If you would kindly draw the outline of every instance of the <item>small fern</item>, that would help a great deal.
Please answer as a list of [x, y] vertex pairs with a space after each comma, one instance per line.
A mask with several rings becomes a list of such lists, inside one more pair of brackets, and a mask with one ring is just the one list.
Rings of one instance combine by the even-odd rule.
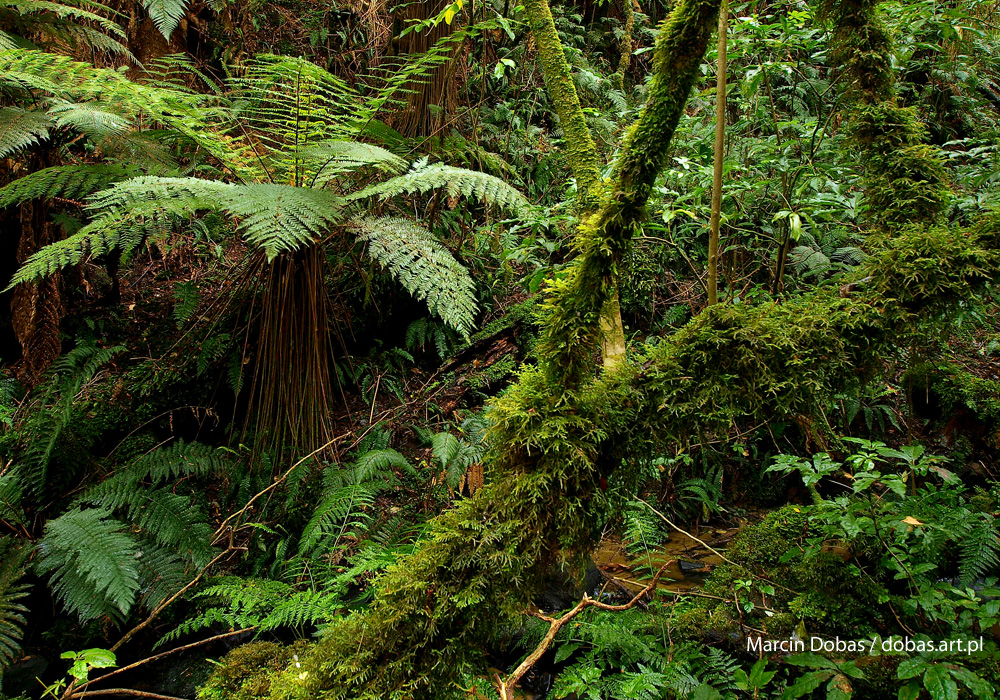
[[974, 513], [971, 526], [961, 541], [961, 551], [959, 567], [961, 586], [970, 586], [979, 578], [995, 572], [1000, 566], [1000, 528], [995, 517], [988, 513]]

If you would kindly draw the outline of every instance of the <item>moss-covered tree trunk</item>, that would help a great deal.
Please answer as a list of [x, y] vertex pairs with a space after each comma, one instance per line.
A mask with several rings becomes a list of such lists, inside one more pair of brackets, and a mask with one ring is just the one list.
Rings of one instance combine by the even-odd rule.
[[601, 443], [608, 428], [590, 407], [595, 395], [584, 390], [583, 381], [592, 376], [591, 357], [600, 333], [601, 311], [613, 290], [614, 272], [625, 253], [656, 178], [666, 162], [667, 151], [713, 30], [720, 0], [681, 0], [659, 32], [647, 106], [627, 135], [611, 186], [603, 193], [595, 213], [582, 222], [576, 244], [579, 254], [567, 274], [550, 286], [545, 339], [540, 348], [541, 370], [528, 370], [492, 411], [492, 449], [485, 462], [492, 481], [470, 498], [432, 521], [418, 551], [390, 569], [377, 583], [371, 607], [334, 624], [301, 667], [287, 672], [275, 686], [276, 697], [375, 698], [441, 698], [468, 672], [483, 670], [480, 648], [506, 625], [515, 623], [537, 589], [547, 564], [558, 558], [577, 560], [594, 546], [606, 505], [599, 483], [603, 461]]
[[[588, 128], [564, 49], [559, 38], [547, 0], [526, 0], [523, 5], [536, 46], [547, 89], [563, 129], [567, 161], [577, 182], [578, 194], [578, 207], [581, 218], [589, 217], [599, 205], [601, 193], [600, 159]], [[624, 359], [626, 347], [617, 288], [616, 285], [602, 311], [601, 330], [601, 349], [605, 368], [614, 367]]]
[[626, 88], [626, 77], [630, 66], [633, 49], [633, 37], [635, 21], [635, 14], [633, 6], [634, 0], [620, 0], [624, 23], [622, 36], [619, 43], [619, 62], [613, 80], [616, 88], [623, 92]]

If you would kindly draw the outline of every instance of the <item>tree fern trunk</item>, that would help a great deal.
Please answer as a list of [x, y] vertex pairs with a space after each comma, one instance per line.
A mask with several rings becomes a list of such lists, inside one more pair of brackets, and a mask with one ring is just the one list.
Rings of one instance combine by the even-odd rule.
[[[410, 92], [406, 107], [395, 124], [397, 130], [407, 137], [424, 137], [439, 135], [449, 116], [454, 112], [457, 103], [458, 87], [453, 83], [456, 72], [456, 61], [452, 60], [434, 68], [430, 75], [409, 85]], [[412, 31], [405, 36], [397, 36], [415, 20], [424, 20], [437, 16], [452, 0], [435, 0], [424, 2], [409, 2], [402, 5], [393, 18], [397, 35], [392, 41], [399, 55], [403, 57], [425, 53], [439, 40], [452, 34], [457, 26], [457, 22], [450, 24], [442, 23], [433, 29], [419, 32]]]

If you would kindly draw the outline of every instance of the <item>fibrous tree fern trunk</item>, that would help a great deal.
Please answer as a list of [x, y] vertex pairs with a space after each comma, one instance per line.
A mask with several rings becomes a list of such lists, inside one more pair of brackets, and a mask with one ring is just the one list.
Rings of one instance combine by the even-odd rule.
[[[63, 313], [61, 275], [54, 275], [29, 285], [21, 285], [14, 290], [11, 305], [13, 329], [22, 348], [22, 359], [18, 369], [19, 378], [27, 384], [32, 385], [38, 381], [44, 371], [61, 353], [60, 321]], [[19, 205], [21, 230], [17, 246], [17, 262], [22, 263], [43, 247], [58, 240], [56, 225], [49, 220], [49, 209], [42, 200], [32, 200]]]
[[[453, 83], [457, 61], [451, 60], [436, 66], [429, 75], [422, 77], [409, 86], [409, 94], [406, 107], [393, 124], [401, 134], [410, 137], [427, 137], [440, 133], [447, 120], [448, 115], [453, 112], [457, 101], [458, 91]], [[393, 39], [392, 50], [403, 56], [413, 56], [425, 53], [438, 41], [453, 33], [457, 23], [440, 23], [436, 27], [418, 32], [413, 30], [404, 36], [399, 35], [413, 21], [425, 20], [437, 16], [452, 0], [431, 0], [427, 1], [400, 3], [394, 17], [397, 36]]]
[[250, 410], [259, 450], [272, 451], [284, 446], [293, 446], [301, 450], [313, 450], [328, 444], [331, 437], [330, 422], [333, 407], [330, 365], [332, 361], [328, 294], [325, 277], [325, 249], [314, 243], [294, 253], [286, 253], [269, 262], [259, 255], [259, 331]]
[[[602, 183], [600, 173], [601, 163], [584, 115], [566, 57], [547, 0], [526, 0], [524, 7], [535, 42], [548, 91], [560, 121], [566, 142], [565, 151], [570, 168], [577, 182], [579, 212], [582, 218], [592, 215], [600, 200]], [[601, 335], [602, 354], [606, 368], [616, 366], [625, 356], [625, 340], [617, 286], [615, 286], [607, 303], [602, 310]]]
[[418, 550], [389, 570], [377, 583], [373, 602], [367, 610], [334, 623], [303, 665], [287, 673], [272, 686], [275, 697], [373, 698], [437, 698], [467, 671], [479, 670], [476, 648], [518, 617], [530, 600], [546, 564], [558, 558], [576, 560], [593, 547], [603, 498], [599, 485], [600, 444], [605, 428], [586, 407], [590, 399], [582, 385], [592, 374], [589, 360], [599, 338], [601, 311], [613, 290], [614, 272], [628, 246], [656, 177], [667, 161], [667, 150], [712, 33], [719, 0], [681, 0], [662, 28], [655, 48], [655, 70], [645, 110], [627, 135], [611, 186], [592, 216], [583, 221], [577, 241], [579, 254], [565, 277], [550, 285], [544, 341], [540, 345], [541, 370], [528, 372], [493, 409], [492, 448], [486, 463], [493, 480], [471, 498], [432, 521]]

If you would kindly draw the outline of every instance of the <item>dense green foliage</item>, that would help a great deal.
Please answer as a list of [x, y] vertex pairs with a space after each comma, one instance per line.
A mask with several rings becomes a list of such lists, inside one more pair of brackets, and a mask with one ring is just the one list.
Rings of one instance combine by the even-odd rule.
[[[217, 700], [508, 697], [508, 685], [551, 698], [992, 698], [1000, 681], [996, 633], [1000, 612], [1000, 380], [998, 160], [1000, 65], [996, 10], [987, 2], [731, 1], [719, 300], [707, 307], [704, 285], [713, 166], [716, 0], [376, 3], [358, 0], [39, 2], [0, 2], [0, 225], [6, 233], [0, 311], [0, 697], [81, 699], [95, 693]], [[769, 649], [755, 643], [786, 640], [890, 640], [886, 648]], [[663, 560], [693, 578], [625, 604]], [[608, 340], [625, 332], [622, 361], [607, 362]], [[893, 639], [946, 645], [892, 651]], [[552, 618], [583, 600], [557, 631]]]

